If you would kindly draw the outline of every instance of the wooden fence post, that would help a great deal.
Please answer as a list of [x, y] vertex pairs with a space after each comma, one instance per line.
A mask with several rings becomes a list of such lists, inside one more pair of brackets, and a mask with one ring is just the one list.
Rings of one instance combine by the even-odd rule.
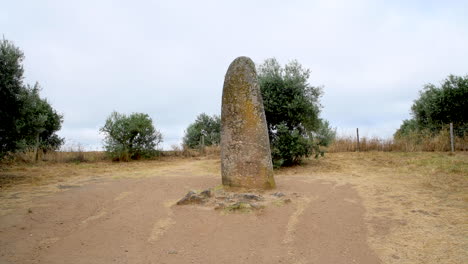
[[201, 151], [204, 155], [204, 152], [205, 148], [204, 150], [205, 144], [204, 140], [204, 136], [202, 133], [201, 140]]
[[357, 138], [357, 150], [359, 153], [360, 149], [360, 145], [359, 136], [359, 132], [358, 128], [356, 128]]
[[38, 162], [39, 153], [38, 155], [39, 141], [39, 132], [37, 132], [36, 139], [36, 141], [34, 151], [34, 162], [38, 163], [36, 162]]
[[454, 151], [454, 138], [453, 127], [453, 123], [450, 123], [450, 133], [451, 149], [452, 154]]

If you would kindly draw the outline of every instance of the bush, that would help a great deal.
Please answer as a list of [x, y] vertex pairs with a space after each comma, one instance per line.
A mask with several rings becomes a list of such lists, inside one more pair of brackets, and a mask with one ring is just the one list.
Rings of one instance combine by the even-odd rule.
[[157, 148], [158, 144], [162, 142], [162, 134], [154, 128], [152, 120], [147, 114], [139, 113], [134, 113], [128, 116], [114, 112], [107, 118], [105, 125], [99, 130], [105, 134], [104, 145], [106, 151], [113, 160], [128, 161], [132, 159], [148, 158], [153, 157], [159, 154]]

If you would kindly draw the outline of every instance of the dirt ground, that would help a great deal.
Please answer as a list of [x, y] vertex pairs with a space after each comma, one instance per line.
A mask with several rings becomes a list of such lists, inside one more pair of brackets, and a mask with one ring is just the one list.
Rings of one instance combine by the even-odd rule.
[[[304, 165], [275, 171], [278, 191], [290, 196], [292, 203], [272, 204], [261, 210], [245, 213], [233, 213], [200, 206], [178, 206], [174, 203], [186, 194], [188, 190], [200, 190], [220, 185], [219, 159], [205, 158], [179, 159], [124, 163], [99, 162], [74, 164], [56, 163], [11, 166], [1, 171], [0, 214], [0, 263], [257, 263], [468, 263], [468, 155], [463, 153], [451, 156], [445, 153], [332, 153], [319, 160], [310, 159]], [[269, 196], [271, 191], [262, 194]]]

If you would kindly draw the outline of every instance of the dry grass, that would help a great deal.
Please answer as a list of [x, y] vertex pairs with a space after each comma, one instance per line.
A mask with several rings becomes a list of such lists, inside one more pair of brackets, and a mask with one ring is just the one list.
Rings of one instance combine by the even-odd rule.
[[[45, 152], [39, 151], [38, 160], [39, 162], [60, 163], [66, 163], [93, 162], [102, 161], [107, 159], [105, 152], [99, 151], [85, 151], [80, 147], [78, 148], [68, 149], [64, 151], [51, 151]], [[0, 165], [20, 163], [35, 163], [35, 156], [33, 151], [28, 151], [24, 152], [19, 152], [12, 155], [6, 159], [1, 161]]]
[[[85, 151], [82, 147], [79, 146], [75, 147], [71, 147], [65, 150], [59, 151], [50, 151], [45, 153], [39, 150], [39, 157], [38, 162], [55, 163], [70, 163], [93, 162], [111, 161], [104, 151]], [[183, 146], [173, 145], [172, 150], [166, 151], [161, 151], [161, 156], [166, 157], [180, 157], [184, 158], [207, 157], [217, 158], [220, 154], [220, 146], [208, 146], [203, 149], [193, 149]], [[15, 153], [8, 158], [0, 161], [0, 166], [5, 166], [23, 163], [35, 163], [35, 156], [33, 151], [27, 151], [25, 152], [21, 152]], [[156, 157], [149, 160], [156, 160], [161, 157]]]
[[168, 151], [163, 151], [163, 156], [183, 157], [187, 158], [198, 157], [210, 157], [215, 158], [219, 157], [220, 153], [220, 147], [219, 145], [207, 146], [202, 149], [193, 149], [186, 146], [173, 145], [171, 146], [172, 150]]
[[[362, 137], [360, 140], [359, 151], [392, 151], [394, 146], [393, 140], [376, 138], [371, 138]], [[331, 153], [340, 152], [352, 152], [357, 151], [357, 142], [356, 138], [349, 136], [347, 137], [340, 137], [336, 138], [334, 142], [327, 148], [327, 152], [333, 152]]]
[[[450, 140], [450, 135], [448, 130], [442, 130], [440, 133], [434, 136], [427, 133], [415, 133], [403, 138], [393, 139], [384, 139], [376, 137], [360, 137], [359, 151], [387, 151], [410, 152], [417, 152], [426, 151], [430, 152], [437, 151], [451, 151]], [[337, 138], [327, 149], [328, 152], [351, 152], [358, 151], [358, 146], [356, 137], [348, 136], [343, 136]], [[468, 151], [468, 136], [463, 137], [455, 137], [455, 147], [454, 145], [456, 151]]]

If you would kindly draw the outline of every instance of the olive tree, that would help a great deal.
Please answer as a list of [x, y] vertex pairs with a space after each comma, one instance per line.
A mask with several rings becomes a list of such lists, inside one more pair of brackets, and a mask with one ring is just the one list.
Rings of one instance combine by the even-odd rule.
[[428, 131], [432, 133], [437, 133], [450, 123], [453, 123], [456, 129], [455, 132], [460, 136], [466, 135], [468, 131], [468, 76], [459, 76], [449, 75], [446, 79], [442, 81], [440, 86], [432, 84], [426, 84], [420, 93], [419, 98], [415, 100], [411, 108], [412, 119], [404, 120], [402, 125], [395, 134], [396, 138], [408, 135], [412, 132], [424, 131]]
[[162, 135], [153, 125], [152, 119], [147, 114], [139, 113], [133, 113], [130, 115], [121, 114], [114, 111], [107, 119], [104, 126], [99, 130], [105, 135], [104, 146], [107, 153], [115, 160], [127, 161], [131, 159], [138, 159], [142, 157], [152, 157], [158, 154], [157, 145], [162, 142]]
[[183, 139], [183, 143], [187, 146], [191, 148], [196, 148], [200, 147], [202, 135], [204, 138], [204, 142], [205, 146], [216, 145], [220, 144], [220, 139], [221, 121], [220, 117], [217, 115], [210, 116], [204, 113], [198, 115], [194, 123], [190, 124], [185, 132], [185, 135]]
[[62, 145], [64, 140], [55, 133], [60, 130], [63, 119], [62, 115], [58, 114], [48, 101], [40, 97], [40, 87], [38, 83], [33, 86], [27, 85], [23, 83], [23, 69], [22, 62], [24, 58], [22, 51], [11, 42], [3, 38], [0, 42], [0, 96], [1, 100], [0, 107], [0, 158], [5, 157], [9, 153], [33, 149], [36, 153], [37, 160], [37, 150], [41, 149], [45, 151], [58, 149]]
[[273, 162], [275, 166], [285, 166], [299, 163], [303, 157], [307, 157], [315, 153], [316, 157], [323, 155], [323, 151], [319, 147], [328, 145], [335, 138], [335, 132], [330, 126], [328, 122], [320, 118], [320, 113], [321, 107], [319, 100], [323, 92], [321, 87], [312, 86], [308, 82], [310, 75], [310, 70], [303, 68], [301, 64], [296, 61], [291, 62], [282, 67], [275, 58], [268, 59], [262, 64], [257, 67], [258, 78], [263, 99], [266, 118], [267, 123]]

